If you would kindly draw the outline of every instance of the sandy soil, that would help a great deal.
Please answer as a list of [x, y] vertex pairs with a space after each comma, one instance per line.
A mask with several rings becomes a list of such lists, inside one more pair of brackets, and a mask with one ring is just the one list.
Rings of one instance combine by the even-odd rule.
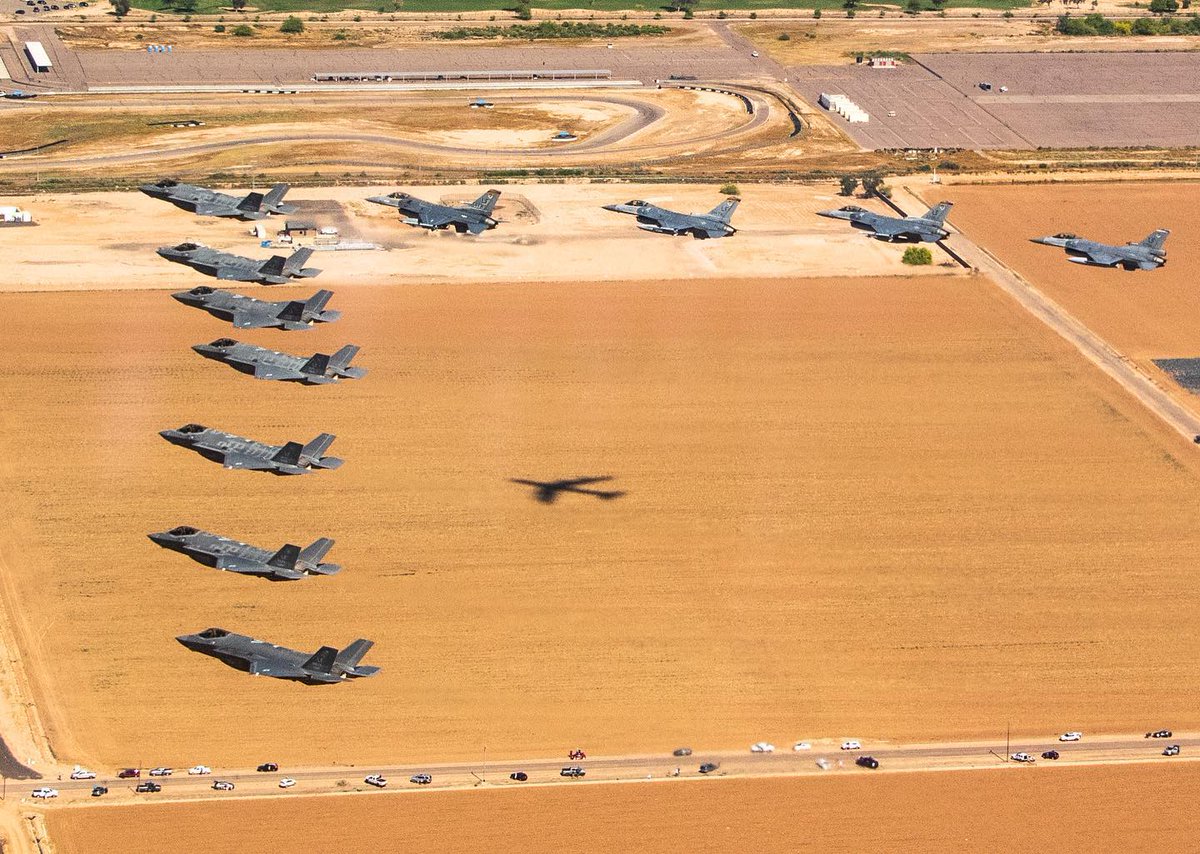
[[206, 850], [252, 854], [268, 839], [282, 851], [302, 848], [315, 854], [376, 847], [401, 838], [415, 850], [506, 850], [516, 846], [527, 852], [659, 852], [667, 850], [776, 852], [894, 850], [940, 852], [972, 850], [1045, 851], [1048, 833], [1054, 836], [1054, 850], [1070, 854], [1101, 850], [1135, 852], [1188, 850], [1199, 828], [1192, 805], [1200, 784], [1200, 771], [1192, 764], [1170, 766], [1094, 767], [889, 775], [883, 773], [816, 780], [709, 780], [687, 783], [446, 793], [219, 804], [58, 810], [47, 816], [52, 839], [61, 854], [116, 847], [145, 848], [168, 854]]
[[[700, 241], [639, 231], [632, 217], [602, 210], [600, 205], [642, 198], [677, 209], [708, 211], [722, 200], [715, 187], [612, 185], [498, 185], [503, 194], [496, 212], [503, 224], [477, 239], [444, 232], [434, 234], [402, 224], [393, 209], [363, 201], [368, 196], [393, 191], [394, 187], [296, 189], [287, 201], [332, 198], [342, 203], [343, 233], [391, 247], [386, 251], [319, 253], [312, 265], [326, 271], [315, 281], [326, 288], [348, 283], [373, 284], [462, 281], [650, 280], [686, 277], [865, 275], [902, 275], [911, 270], [900, 263], [902, 249], [865, 238], [837, 221], [817, 217], [814, 212], [844, 203], [829, 187], [744, 187], [745, 200], [733, 217], [739, 232], [732, 238]], [[249, 223], [196, 217], [138, 192], [48, 195], [0, 201], [32, 210], [41, 226], [2, 231], [8, 265], [0, 290], [50, 290], [187, 287], [212, 280], [156, 256], [155, 248], [189, 239], [252, 257], [268, 257], [249, 234]], [[410, 188], [418, 197], [470, 201], [486, 188], [457, 186]], [[320, 225], [342, 218], [319, 212], [314, 215]], [[922, 273], [936, 276], [948, 271], [933, 266]], [[280, 219], [273, 219], [271, 229], [283, 227]]]

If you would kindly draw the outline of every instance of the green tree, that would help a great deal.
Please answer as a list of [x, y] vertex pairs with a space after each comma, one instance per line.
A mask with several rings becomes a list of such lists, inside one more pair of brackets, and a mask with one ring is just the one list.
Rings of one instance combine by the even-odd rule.
[[240, 11], [244, 10], [247, 4], [247, 0], [231, 0], [231, 8], [235, 11]]
[[303, 33], [305, 28], [305, 23], [298, 17], [294, 16], [290, 16], [280, 25], [280, 32], [287, 34], [296, 34]]
[[927, 248], [922, 246], [911, 246], [906, 249], [902, 257], [902, 263], [917, 266], [928, 265], [932, 264], [933, 259], [931, 251]]
[[883, 177], [877, 173], [869, 173], [861, 177], [861, 182], [864, 193], [868, 196], [878, 194], [883, 185]]
[[516, 17], [520, 20], [532, 20], [532, 10], [529, 2], [522, 1], [522, 2], [517, 3], [513, 10]]
[[813, 10], [812, 17], [815, 19], [820, 19], [822, 15], [822, 10], [819, 8]]
[[1178, 10], [1179, 6], [1176, 0], [1151, 0], [1149, 9], [1152, 13], [1161, 14], [1168, 14], [1173, 13]]
[[736, 183], [729, 182], [721, 186], [719, 190], [721, 194], [732, 196], [736, 196], [740, 195], [738, 187]]
[[110, 2], [113, 7], [115, 15], [119, 18], [128, 15], [131, 9], [131, 5], [130, 0], [110, 0]]
[[857, 187], [859, 182], [858, 177], [853, 175], [845, 175], [840, 178], [840, 194], [843, 196], [852, 196]]

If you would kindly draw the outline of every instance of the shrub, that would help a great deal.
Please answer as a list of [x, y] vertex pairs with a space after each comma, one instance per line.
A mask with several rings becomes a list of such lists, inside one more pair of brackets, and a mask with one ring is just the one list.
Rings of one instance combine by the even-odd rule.
[[902, 263], [915, 266], [928, 265], [932, 264], [933, 260], [932, 253], [928, 248], [921, 246], [911, 246], [906, 249], [902, 257]]
[[[752, 20], [757, 20], [758, 14], [757, 16], [757, 12], [751, 12], [748, 17]], [[1185, 3], [1190, 3], [1190, 0], [1184, 0]]]
[[717, 18], [723, 20], [728, 18], [728, 14], [722, 10], [717, 13]]
[[1161, 14], [1168, 14], [1177, 11], [1179, 7], [1176, 0], [1151, 0], [1149, 9], [1152, 13]]
[[248, 25], [242, 24], [235, 27], [231, 32], [234, 37], [249, 37], [253, 36], [253, 29]]
[[227, 30], [224, 24], [218, 24], [214, 26], [214, 32], [219, 33], [223, 33]]
[[814, 9], [812, 16], [815, 19], [820, 19], [822, 15], [821, 8], [816, 8], [818, 9]]
[[840, 194], [843, 196], [852, 196], [859, 183], [857, 176], [849, 175], [845, 175], [840, 178]]
[[304, 32], [305, 26], [304, 22], [298, 17], [294, 16], [289, 16], [281, 25], [279, 29], [281, 33], [290, 34], [298, 34]]
[[513, 10], [516, 16], [520, 20], [532, 20], [532, 12], [530, 4], [524, 0], [521, 2], [517, 3]]
[[785, 33], [781, 33], [777, 36], [777, 40], [782, 41], [789, 41], [791, 37], [788, 33], [784, 32]]
[[731, 182], [723, 184], [719, 189], [719, 193], [730, 196], [736, 196], [740, 195], [738, 186], [734, 183]]

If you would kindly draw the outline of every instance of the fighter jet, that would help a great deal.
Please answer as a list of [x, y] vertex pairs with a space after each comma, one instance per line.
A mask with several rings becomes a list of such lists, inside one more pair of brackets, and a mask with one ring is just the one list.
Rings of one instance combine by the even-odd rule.
[[608, 491], [579, 488], [583, 486], [612, 480], [611, 476], [600, 477], [588, 477], [545, 482], [523, 479], [510, 479], [510, 482], [534, 487], [536, 500], [542, 503], [554, 503], [561, 492], [569, 492], [595, 496], [603, 500], [613, 500], [626, 494], [622, 491]]
[[263, 380], [295, 381], [307, 384], [332, 384], [344, 378], [355, 379], [366, 376], [366, 368], [350, 367], [349, 363], [361, 348], [347, 344], [331, 356], [319, 352], [310, 357], [297, 356], [222, 337], [208, 344], [194, 345], [192, 349], [204, 357], [227, 364], [237, 370]]
[[336, 437], [331, 434], [321, 434], [304, 446], [297, 442], [288, 442], [281, 446], [273, 446], [193, 423], [174, 430], [161, 430], [160, 435], [171, 443], [192, 449], [209, 459], [222, 463], [226, 468], [268, 471], [278, 475], [293, 475], [306, 474], [317, 469], [336, 469], [344, 463], [343, 459], [323, 456]]
[[336, 648], [323, 646], [314, 654], [300, 652], [218, 628], [209, 628], [195, 634], [178, 636], [176, 640], [189, 649], [215, 657], [227, 664], [256, 676], [267, 676], [298, 681], [307, 684], [332, 684], [355, 678], [371, 676], [379, 672], [380, 667], [360, 665], [359, 662], [373, 645], [371, 640], [359, 639], [340, 652]]
[[340, 571], [340, 565], [320, 562], [334, 544], [334, 540], [321, 537], [305, 548], [290, 543], [273, 552], [189, 526], [179, 526], [167, 531], [149, 534], [148, 538], [162, 547], [185, 554], [202, 564], [224, 571], [265, 577], [270, 580], [299, 580], [311, 575], [331, 575]]
[[1064, 248], [1068, 261], [1092, 266], [1119, 267], [1127, 271], [1140, 270], [1151, 270], [1165, 265], [1167, 253], [1163, 245], [1170, 232], [1166, 229], [1158, 229], [1139, 242], [1130, 242], [1123, 245], [1109, 245], [1081, 238], [1069, 233], [1062, 233], [1048, 237], [1032, 238], [1031, 242]]
[[856, 229], [870, 231], [873, 238], [891, 242], [938, 242], [950, 234], [944, 226], [944, 221], [954, 203], [941, 201], [921, 216], [895, 217], [875, 213], [855, 205], [848, 205], [836, 210], [817, 212], [822, 217], [846, 220]]
[[140, 190], [150, 196], [168, 201], [180, 208], [203, 216], [236, 217], [246, 220], [256, 220], [265, 218], [270, 214], [290, 214], [296, 211], [296, 206], [281, 203], [290, 186], [285, 183], [276, 184], [267, 194], [252, 192], [241, 198], [201, 187], [182, 183], [171, 179], [163, 179], [151, 184], [141, 185]]
[[332, 322], [340, 318], [341, 312], [324, 308], [334, 292], [327, 290], [320, 290], [305, 300], [271, 302], [207, 286], [199, 286], [190, 290], [172, 294], [173, 298], [186, 305], [201, 308], [219, 319], [231, 321], [236, 328], [264, 328], [273, 327], [285, 330], [303, 330], [311, 328], [315, 323]]
[[310, 248], [297, 249], [290, 257], [275, 255], [265, 260], [253, 259], [216, 250], [194, 242], [185, 242], [172, 247], [161, 247], [156, 253], [168, 260], [187, 265], [204, 274], [224, 280], [270, 284], [285, 284], [292, 278], [311, 278], [321, 273], [319, 269], [302, 267], [314, 251]]
[[367, 201], [397, 208], [404, 223], [432, 230], [452, 227], [459, 234], [467, 233], [478, 235], [489, 229], [495, 228], [498, 221], [491, 216], [500, 194], [498, 190], [489, 190], [473, 202], [459, 206], [450, 206], [424, 201], [403, 192], [396, 192], [382, 196], [369, 197]]
[[652, 232], [676, 235], [690, 234], [697, 239], [719, 238], [733, 235], [738, 230], [729, 224], [732, 215], [739, 203], [740, 199], [727, 199], [706, 214], [684, 214], [668, 210], [642, 200], [633, 200], [624, 204], [605, 205], [603, 209], [636, 216], [638, 228]]

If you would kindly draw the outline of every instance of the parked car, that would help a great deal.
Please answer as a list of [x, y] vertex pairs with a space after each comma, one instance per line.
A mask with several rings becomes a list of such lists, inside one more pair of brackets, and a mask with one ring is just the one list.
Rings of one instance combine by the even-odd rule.
[[1145, 738], [1169, 738], [1173, 735], [1172, 731], [1163, 729], [1161, 730], [1146, 733]]
[[75, 768], [70, 775], [70, 780], [78, 780], [95, 779], [97, 775], [93, 771], [75, 765]]
[[410, 777], [410, 782], [419, 785], [429, 785], [432, 781], [432, 776], [427, 773], [419, 773]]
[[117, 776], [121, 779], [136, 778], [140, 778], [141, 774], [140, 769], [126, 768], [119, 772]]
[[1067, 732], [1059, 736], [1059, 742], [1076, 742], [1081, 740], [1082, 733], [1075, 731]]
[[1036, 761], [1033, 756], [1025, 752], [1012, 753], [1010, 758], [1014, 761], [1022, 763], [1032, 763]]
[[1060, 758], [1060, 753], [1056, 750], [1049, 750], [1041, 754], [1041, 758], [1049, 760], [1056, 760]]
[[858, 750], [862, 749], [859, 741], [855, 740], [846, 740], [841, 745], [841, 750]]
[[691, 748], [683, 747], [673, 750], [673, 756], [678, 757], [682, 757], [691, 756], [693, 752]]
[[162, 787], [161, 785], [155, 782], [147, 780], [138, 784], [135, 791], [139, 793], [156, 793], [161, 791]]
[[188, 775], [206, 775], [211, 774], [211, 768], [204, 765], [196, 765], [188, 769]]
[[232, 791], [235, 787], [234, 783], [227, 781], [219, 780], [215, 780], [212, 785], [212, 789], [219, 791]]
[[811, 749], [811, 744], [806, 741], [795, 742], [792, 749], [795, 751], [805, 751]]
[[1161, 754], [1167, 756], [1175, 756], [1180, 754], [1180, 745], [1168, 745]]
[[580, 778], [586, 775], [585, 770], [579, 766], [570, 766], [568, 767], [563, 767], [560, 772], [560, 776], [572, 778]]
[[378, 774], [374, 774], [365, 778], [364, 782], [369, 785], [379, 788], [384, 788], [387, 784], [387, 780], [382, 776]]
[[91, 791], [91, 797], [100, 797], [108, 793], [108, 787], [101, 785], [94, 785]]
[[40, 787], [32, 791], [32, 797], [40, 799], [46, 799], [57, 798], [59, 794], [57, 790], [49, 787]]
[[855, 764], [861, 767], [872, 769], [877, 769], [879, 766], [879, 761], [870, 756], [864, 755], [856, 759]]
[[760, 741], [752, 745], [750, 749], [752, 753], [772, 753], [775, 749], [774, 745], [769, 743]]
[[716, 771], [719, 767], [719, 763], [707, 762], [699, 766], [699, 773], [704, 774], [708, 774]]
[[296, 782], [293, 778], [285, 777], [279, 781], [279, 788], [286, 789], [293, 788], [296, 784]]
[[525, 772], [520, 771], [510, 774], [509, 779], [515, 781], [520, 782], [524, 782], [528, 780], [528, 776]]
[[828, 760], [822, 757], [817, 760], [816, 761], [817, 766], [823, 770], [827, 770], [830, 768], [830, 764]]
[[256, 770], [259, 772], [277, 772], [279, 768], [278, 764], [271, 762], [258, 765]]
[[173, 773], [173, 769], [164, 767], [157, 767], [149, 770], [149, 775], [153, 777], [160, 777], [171, 776]]

